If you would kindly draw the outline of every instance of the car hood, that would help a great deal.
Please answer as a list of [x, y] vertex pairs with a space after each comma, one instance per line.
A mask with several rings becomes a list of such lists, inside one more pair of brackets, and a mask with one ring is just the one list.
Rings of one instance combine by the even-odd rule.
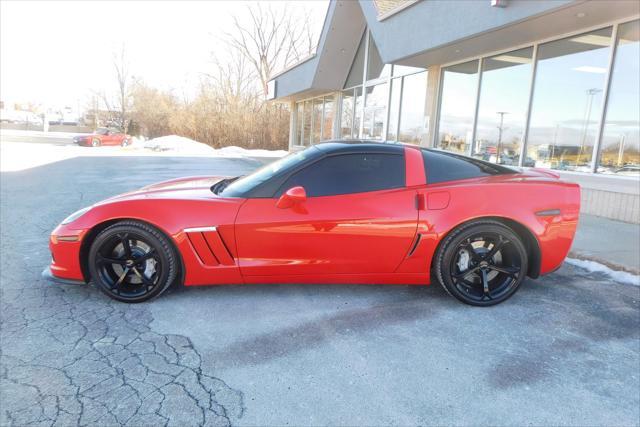
[[151, 198], [191, 199], [198, 199], [205, 198], [209, 199], [219, 197], [210, 190], [212, 185], [228, 177], [222, 176], [198, 176], [194, 177], [186, 177], [162, 182], [149, 185], [136, 190], [106, 199], [103, 203], [125, 200]]

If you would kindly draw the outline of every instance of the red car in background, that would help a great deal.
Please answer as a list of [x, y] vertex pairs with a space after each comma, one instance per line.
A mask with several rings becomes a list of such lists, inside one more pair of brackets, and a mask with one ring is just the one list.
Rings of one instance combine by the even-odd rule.
[[173, 284], [196, 285], [267, 283], [337, 283], [428, 284], [434, 280], [460, 301], [477, 306], [495, 305], [512, 296], [526, 277], [535, 278], [559, 268], [570, 249], [578, 221], [580, 202], [579, 185], [560, 181], [555, 173], [545, 170], [512, 168], [442, 151], [395, 143], [327, 142], [293, 153], [245, 177], [190, 177], [163, 182], [111, 198], [71, 214], [51, 233], [50, 244], [53, 261], [43, 275], [58, 282], [82, 284], [91, 281], [110, 297], [123, 302], [140, 302], [156, 297]]
[[106, 128], [98, 128], [94, 134], [77, 136], [73, 138], [73, 142], [81, 146], [90, 146], [94, 147], [103, 146], [117, 146], [117, 145], [125, 147], [131, 143], [132, 137], [126, 134]]

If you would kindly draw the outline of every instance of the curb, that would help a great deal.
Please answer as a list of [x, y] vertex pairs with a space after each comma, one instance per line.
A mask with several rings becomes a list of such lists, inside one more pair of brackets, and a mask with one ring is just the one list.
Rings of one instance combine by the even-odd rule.
[[633, 275], [640, 276], [640, 270], [635, 268], [616, 263], [593, 256], [574, 251], [570, 251], [567, 257], [587, 261], [592, 261], [603, 265], [615, 271], [620, 271], [628, 273]]

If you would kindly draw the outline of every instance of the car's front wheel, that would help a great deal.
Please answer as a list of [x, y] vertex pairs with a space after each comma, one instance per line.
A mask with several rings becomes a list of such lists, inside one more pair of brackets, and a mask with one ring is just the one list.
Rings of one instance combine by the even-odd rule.
[[143, 302], [158, 296], [166, 290], [176, 279], [178, 271], [178, 257], [173, 246], [167, 237], [158, 230], [146, 224], [134, 221], [122, 221], [106, 228], [96, 237], [90, 248], [88, 258], [89, 271], [92, 279], [98, 288], [110, 297], [119, 301], [131, 303]]
[[520, 237], [511, 229], [500, 222], [489, 220], [482, 220], [464, 225], [452, 231], [444, 240], [436, 255], [435, 269], [438, 279], [448, 293], [464, 303], [477, 306], [490, 306], [503, 302], [514, 294], [525, 278], [528, 266], [527, 251]]
[[91, 146], [94, 147], [98, 147], [102, 144], [101, 143], [100, 139], [96, 138], [92, 138], [91, 142]]

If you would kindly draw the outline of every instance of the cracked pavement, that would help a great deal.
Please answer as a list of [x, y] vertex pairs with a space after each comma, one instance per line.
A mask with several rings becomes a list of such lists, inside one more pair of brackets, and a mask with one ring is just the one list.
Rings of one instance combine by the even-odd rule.
[[0, 309], [0, 425], [416, 425], [469, 424], [640, 425], [640, 288], [616, 283], [606, 277], [568, 266], [538, 281], [527, 280], [520, 291], [507, 303], [488, 309], [469, 308], [448, 297], [440, 287], [300, 285], [217, 286], [175, 290], [150, 303], [128, 305], [112, 301], [90, 286], [56, 286], [42, 279], [39, 274], [49, 261], [48, 233], [70, 212], [109, 196], [161, 180], [187, 175], [242, 174], [259, 166], [259, 161], [243, 159], [125, 158], [77, 158], [1, 176]]

